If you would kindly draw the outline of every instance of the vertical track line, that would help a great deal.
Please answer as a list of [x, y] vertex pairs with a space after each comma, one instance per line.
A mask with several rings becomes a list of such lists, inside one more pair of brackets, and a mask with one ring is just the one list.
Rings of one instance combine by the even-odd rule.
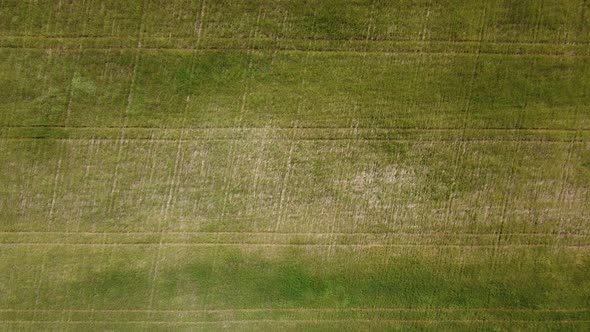
[[[293, 140], [290, 145], [290, 149], [287, 158], [286, 164], [285, 171], [281, 184], [281, 191], [279, 196], [278, 213], [277, 220], [275, 226], [275, 232], [279, 232], [281, 225], [284, 220], [284, 203], [291, 173], [292, 171], [292, 158], [295, 144]], [[273, 242], [274, 244], [274, 237]]]
[[[248, 65], [245, 71], [244, 75], [245, 85], [244, 92], [241, 98], [240, 104], [239, 111], [236, 121], [236, 126], [241, 126], [242, 124], [243, 117], [246, 107], [247, 102], [247, 98], [250, 92], [251, 86], [252, 72], [254, 52], [254, 42], [251, 42], [248, 48], [247, 55], [248, 53]], [[262, 14], [262, 8], [258, 14], [255, 27], [250, 33], [250, 39], [255, 40], [258, 35], [259, 24]]]
[[[156, 257], [153, 263], [152, 280], [152, 286], [150, 290], [149, 304], [149, 308], [152, 309], [155, 295], [156, 283], [159, 270], [159, 263], [161, 259], [161, 253], [164, 241], [164, 237], [169, 227], [169, 213], [170, 207], [173, 203], [174, 199], [174, 195], [177, 190], [179, 179], [179, 168], [182, 163], [183, 157], [182, 151], [183, 141], [186, 129], [181, 130], [177, 145], [174, 168], [170, 177], [170, 181], [168, 193], [166, 201], [162, 206], [161, 211], [161, 217], [158, 222], [159, 242], [156, 252]], [[185, 110], [182, 125], [183, 128], [185, 127], [186, 117], [189, 108], [190, 100], [190, 96], [186, 96]]]
[[369, 46], [369, 44], [371, 40], [371, 35], [373, 30], [375, 29], [374, 22], [375, 0], [371, 2], [371, 8], [370, 6], [369, 16], [367, 24], [367, 28], [365, 38], [365, 43], [364, 48], [363, 57], [366, 57]]
[[65, 112], [63, 124], [64, 127], [68, 127], [71, 114], [72, 102], [74, 94], [74, 82], [76, 78], [78, 73], [77, 68], [79, 67], [83, 51], [81, 47], [76, 58], [76, 66], [71, 76], [70, 82], [68, 88], [65, 108]]
[[[264, 166], [263, 166], [265, 158], [266, 148], [268, 142], [268, 138], [270, 127], [264, 127], [264, 133], [261, 139], [261, 141], [257, 150], [258, 157], [255, 162], [253, 171], [254, 175], [252, 191], [253, 202], [249, 204], [247, 214], [252, 215], [254, 214], [255, 208], [258, 201], [258, 188], [260, 180], [260, 172], [264, 170]], [[254, 229], [256, 228], [257, 219], [254, 219], [255, 226]], [[261, 166], [263, 168], [261, 171]]]
[[[557, 245], [561, 244], [564, 237], [564, 226], [566, 219], [564, 211], [567, 211], [566, 204], [566, 198], [567, 186], [572, 171], [570, 166], [572, 160], [573, 152], [575, 148], [575, 144], [580, 133], [581, 127], [578, 123], [580, 112], [580, 106], [576, 106], [573, 121], [573, 126], [574, 132], [568, 147], [568, 151], [562, 167], [562, 173], [560, 177], [561, 181], [561, 187], [557, 199], [558, 204], [561, 208], [560, 213], [557, 232], [558, 234], [556, 244]], [[586, 13], [588, 9], [587, 0], [583, 0], [580, 11], [580, 24], [577, 29], [576, 34], [576, 39], [579, 39], [583, 29]], [[564, 39], [564, 44], [568, 44], [568, 41]]]
[[[278, 53], [281, 48], [281, 39], [282, 39], [280, 35], [277, 34], [273, 36], [273, 50], [274, 48], [271, 58], [271, 66], [274, 65], [275, 60]], [[283, 15], [283, 20], [281, 23], [280, 30], [280, 34], [285, 35], [285, 32], [289, 16], [288, 15], [288, 11], [287, 9]]]
[[563, 232], [563, 227], [565, 219], [564, 212], [566, 200], [565, 197], [566, 188], [570, 173], [569, 166], [571, 163], [572, 156], [575, 144], [576, 136], [574, 133], [568, 147], [568, 151], [563, 163], [562, 168], [561, 183], [561, 187], [557, 199], [558, 204], [561, 208], [557, 232], [558, 230], [558, 242], [562, 239], [564, 231]]
[[131, 78], [127, 93], [126, 104], [121, 115], [122, 123], [119, 140], [117, 146], [117, 153], [115, 170], [113, 176], [109, 198], [108, 212], [112, 213], [116, 203], [115, 194], [117, 190], [119, 177], [119, 170], [121, 162], [123, 146], [125, 143], [125, 130], [128, 123], [128, 119], [127, 115], [133, 99], [133, 91], [135, 87], [137, 72], [139, 64], [142, 44], [143, 29], [144, 29], [147, 4], [147, 0], [143, 0], [141, 11], [142, 9], [141, 20], [136, 37], [137, 41], [133, 61]]
[[44, 255], [42, 261], [41, 265], [41, 269], [38, 275], [38, 279], [36, 283], [35, 290], [35, 300], [34, 307], [35, 311], [33, 313], [33, 319], [35, 319], [37, 315], [39, 307], [39, 304], [41, 296], [40, 294], [41, 292], [41, 287], [45, 276], [44, 275], [46, 271], [47, 255]]
[[461, 125], [460, 137], [458, 141], [453, 161], [453, 171], [451, 187], [449, 197], [446, 203], [445, 213], [443, 221], [444, 227], [447, 227], [451, 216], [455, 195], [459, 170], [459, 161], [463, 156], [465, 152], [465, 135], [470, 112], [472, 104], [473, 84], [474, 86], [480, 64], [481, 58], [481, 50], [485, 37], [485, 30], [487, 14], [487, 6], [484, 5], [482, 15], [479, 36], [479, 43], [471, 76], [468, 87], [468, 90], [466, 94], [466, 103]]
[[533, 33], [533, 39], [534, 43], [536, 43], [538, 39], [539, 32], [541, 20], [541, 17], [544, 5], [544, 0], [538, 0], [538, 5], [536, 21]]
[[60, 157], [57, 164], [56, 171], [53, 183], [53, 192], [51, 201], [50, 208], [48, 215], [47, 230], [50, 230], [51, 228], [52, 223], [54, 215], [55, 207], [55, 201], [56, 203], [58, 189], [61, 176], [62, 161], [62, 157]]
[[202, 0], [201, 5], [199, 16], [199, 17], [196, 21], [195, 19], [194, 32], [195, 36], [196, 34], [197, 40], [197, 48], [200, 46], [199, 43], [201, 39], [202, 35], [203, 28], [203, 24], [206, 11], [206, 0]]
[[[507, 219], [508, 203], [513, 194], [514, 180], [517, 164], [516, 160], [520, 153], [522, 145], [519, 140], [515, 141], [516, 149], [513, 156], [509, 175], [507, 181], [507, 187], [502, 200], [502, 205], [500, 215], [500, 222], [497, 233], [496, 241], [492, 255], [492, 271], [495, 271], [500, 258], [500, 249], [502, 245], [502, 236], [504, 235]], [[516, 119], [516, 123], [514, 125], [517, 136], [520, 136], [520, 131], [517, 129], [522, 127], [524, 123], [526, 110], [528, 106], [528, 100], [530, 96], [530, 92], [525, 90], [523, 103], [521, 110]], [[536, 43], [537, 39], [537, 32], [540, 21], [540, 13], [542, 6], [542, 2], [538, 8], [535, 27], [535, 31], [533, 34], [533, 43]], [[490, 289], [487, 296], [490, 302], [492, 295]], [[528, 81], [532, 79], [531, 77], [527, 77]], [[536, 65], [536, 60], [534, 62]]]
[[[95, 145], [100, 145], [100, 143], [96, 143], [96, 141], [94, 138], [88, 142], [87, 154], [87, 158], [85, 158], [86, 162], [87, 162], [82, 180], [83, 186], [82, 195], [86, 196], [89, 191], [90, 185], [89, 187], [89, 182], [90, 166], [94, 164], [95, 159], [99, 149], [97, 146], [95, 149]], [[80, 228], [80, 225], [82, 217], [82, 209], [78, 209], [78, 214], [76, 222], [74, 228], [73, 232], [79, 232]]]
[[428, 40], [429, 38], [427, 40], [427, 34], [428, 36], [429, 32], [428, 26], [430, 22], [430, 16], [432, 8], [432, 0], [429, 0], [428, 6], [424, 21], [423, 28], [421, 32], [421, 36], [420, 36], [422, 41]]
[[[156, 297], [156, 286], [160, 268], [159, 264], [162, 258], [162, 253], [165, 236], [169, 227], [169, 211], [174, 202], [174, 195], [178, 188], [180, 180], [180, 174], [179, 169], [184, 159], [182, 151], [183, 143], [187, 128], [186, 123], [188, 116], [190, 106], [191, 96], [187, 95], [185, 101], [185, 106], [181, 123], [181, 131], [177, 143], [174, 167], [173, 171], [171, 175], [168, 193], [165, 205], [162, 206], [161, 213], [161, 217], [158, 221], [159, 243], [155, 253], [152, 264], [151, 279], [151, 285], [148, 306], [151, 310], [154, 306], [154, 301]], [[203, 25], [206, 9], [206, 1], [202, 0], [198, 20], [195, 21], [196, 45], [192, 52], [189, 74], [190, 78], [194, 75], [196, 63], [197, 51], [200, 48], [200, 44], [203, 31]]]
[[517, 146], [517, 150], [515, 152], [515, 156], [512, 160], [510, 171], [507, 181], [507, 187], [503, 197], [500, 218], [500, 223], [497, 235], [495, 247], [496, 252], [499, 250], [504, 229], [506, 221], [507, 208], [509, 199], [511, 195], [514, 179], [513, 181], [516, 167], [516, 156], [519, 152], [519, 146]]

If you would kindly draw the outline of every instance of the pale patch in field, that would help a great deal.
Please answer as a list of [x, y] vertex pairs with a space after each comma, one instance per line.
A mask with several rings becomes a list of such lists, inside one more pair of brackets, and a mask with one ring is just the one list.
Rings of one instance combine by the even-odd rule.
[[417, 206], [401, 199], [406, 193], [415, 191], [419, 182], [418, 176], [414, 170], [398, 165], [388, 165], [382, 168], [378, 168], [374, 166], [365, 167], [359, 170], [348, 180], [344, 180], [340, 181], [339, 185], [342, 191], [350, 194], [351, 201], [356, 206], [355, 211], [355, 219], [365, 222], [384, 222], [384, 220], [373, 220], [376, 215], [380, 215], [384, 212], [389, 211], [395, 206], [404, 210], [413, 209]]
[[72, 90], [77, 91], [83, 92], [88, 94], [92, 94], [96, 92], [96, 86], [95, 82], [90, 79], [83, 77], [80, 73], [76, 72], [72, 80]]
[[411, 169], [404, 168], [398, 165], [389, 165], [381, 169], [363, 169], [356, 173], [351, 181], [344, 181], [349, 183], [354, 191], [360, 192], [371, 191], [377, 189], [377, 186], [381, 183], [389, 185], [396, 185], [400, 186], [413, 185], [417, 184], [417, 177], [415, 171]]

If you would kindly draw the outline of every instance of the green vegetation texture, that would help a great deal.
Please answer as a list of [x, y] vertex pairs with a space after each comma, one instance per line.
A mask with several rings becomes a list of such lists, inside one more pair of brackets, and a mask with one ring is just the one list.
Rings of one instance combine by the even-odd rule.
[[304, 331], [504, 331], [589, 331], [590, 327], [590, 2], [583, 0], [298, 0], [36, 0], [0, 0], [0, 330], [13, 331], [167, 331], [171, 330]]

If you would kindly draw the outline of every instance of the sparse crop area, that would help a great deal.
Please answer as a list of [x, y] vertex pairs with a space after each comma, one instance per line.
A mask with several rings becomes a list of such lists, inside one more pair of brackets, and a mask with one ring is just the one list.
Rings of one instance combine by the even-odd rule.
[[0, 331], [148, 331], [159, 330], [314, 331], [405, 331], [590, 330], [590, 2], [583, 0], [417, 0], [92, 0], [0, 0]]

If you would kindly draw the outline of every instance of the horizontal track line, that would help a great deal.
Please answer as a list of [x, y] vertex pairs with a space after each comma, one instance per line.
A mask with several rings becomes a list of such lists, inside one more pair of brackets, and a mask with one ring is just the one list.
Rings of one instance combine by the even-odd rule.
[[529, 324], [533, 323], [554, 324], [590, 323], [590, 320], [521, 320], [517, 319], [513, 320], [483, 319], [455, 320], [442, 320], [390, 319], [304, 319], [283, 320], [275, 319], [254, 319], [250, 320], [221, 320], [199, 321], [182, 321], [130, 320], [122, 321], [110, 320], [12, 320], [0, 320], [1, 323], [38, 324], [36, 323], [51, 324], [161, 324], [172, 325], [195, 324], [266, 324], [270, 323], [293, 324], [297, 324], [310, 323], [314, 324], [323, 323], [366, 323], [374, 324], [393, 323], [413, 323], [433, 324], [456, 323], [463, 324], [508, 323], [512, 324], [517, 323]]
[[[474, 47], [479, 45], [506, 46], [553, 47], [559, 48], [570, 47], [584, 47], [590, 45], [590, 43], [584, 42], [559, 43], [543, 42], [513, 41], [495, 41], [491, 40], [487, 41], [477, 40], [416, 40], [406, 39], [402, 40], [388, 39], [376, 39], [356, 38], [338, 39], [316, 38], [261, 38], [239, 37], [219, 37], [201, 39], [203, 43], [228, 42], [238, 42], [245, 46], [251, 45], [257, 43], [265, 43], [269, 46], [282, 46], [297, 43], [301, 43], [315, 47], [324, 43], [337, 43], [354, 46], [380, 45], [385, 46], [404, 45], [417, 46], [422, 47], [432, 45], [448, 45], [464, 47], [466, 45]], [[0, 41], [5, 40], [53, 41], [57, 40], [72, 41], [82, 41], [103, 40], [135, 43], [138, 36], [93, 36], [87, 35], [69, 36], [47, 35], [0, 35]], [[152, 42], [159, 42], [164, 40], [171, 43], [178, 42], [194, 42], [194, 45], [188, 45], [185, 47], [196, 46], [198, 38], [191, 36], [142, 36], [143, 43]]]
[[[512, 139], [456, 139], [409, 139], [387, 138], [291, 138], [287, 137], [283, 138], [246, 138], [242, 137], [228, 138], [212, 138], [174, 139], [132, 138], [127, 137], [122, 141], [136, 141], [165, 142], [183, 142], [206, 141], [242, 141], [246, 140], [251, 141], [263, 140], [268, 141], [341, 141], [369, 142], [371, 141], [378, 142], [458, 142], [491, 143], [500, 142], [529, 143], [551, 144], [554, 143], [589, 143], [590, 140], [581, 140], [577, 139], [573, 140], [532, 140], [522, 139], [518, 140]], [[37, 141], [44, 140], [67, 141], [121, 141], [121, 138], [67, 138], [45, 137], [5, 137], [1, 139], [12, 141]]]
[[1, 242], [0, 246], [8, 247], [27, 246], [51, 246], [88, 247], [112, 247], [135, 246], [157, 246], [180, 247], [217, 247], [221, 246], [232, 247], [357, 247], [361, 248], [414, 247], [438, 247], [461, 248], [501, 248], [538, 247], [542, 248], [547, 247], [570, 248], [584, 249], [590, 248], [590, 244], [568, 245], [570, 244], [525, 244], [527, 243], [517, 244], [487, 245], [475, 244], [431, 244], [427, 243], [405, 244], [347, 244], [337, 243], [333, 244], [327, 243], [243, 243], [213, 242], [192, 242], [165, 242], [143, 243], [63, 243], [41, 242]]
[[242, 126], [238, 127], [232, 126], [222, 127], [162, 127], [140, 126], [86, 126], [82, 125], [76, 126], [50, 125], [2, 125], [0, 129], [18, 128], [29, 129], [37, 128], [58, 129], [81, 129], [102, 130], [115, 129], [113, 130], [130, 129], [144, 129], [153, 131], [182, 130], [205, 131], [225, 130], [262, 131], [269, 131], [292, 130], [297, 131], [320, 130], [342, 130], [357, 131], [361, 130], [376, 131], [422, 131], [426, 132], [433, 131], [452, 131], [461, 132], [465, 130], [482, 131], [497, 131], [520, 132], [524, 131], [533, 132], [579, 132], [590, 131], [590, 128], [553, 128], [543, 127], [521, 128], [489, 127], [468, 127], [464, 128], [454, 127], [425, 127], [421, 128], [401, 127], [348, 127], [312, 126], [290, 127], [281, 126], [269, 127], [262, 127]]
[[584, 58], [590, 57], [590, 54], [540, 53], [531, 52], [527, 53], [492, 52], [482, 51], [429, 51], [424, 49], [412, 51], [397, 51], [393, 50], [389, 51], [366, 50], [310, 49], [285, 49], [273, 47], [219, 47], [197, 48], [188, 47], [184, 48], [170, 47], [137, 47], [133, 46], [127, 47], [70, 47], [66, 48], [57, 46], [53, 47], [13, 46], [0, 45], [0, 49], [43, 51], [50, 50], [58, 52], [105, 51], [147, 51], [158, 52], [162, 51], [183, 52], [207, 52], [230, 51], [266, 51], [270, 53], [278, 52], [285, 53], [295, 53], [361, 55], [371, 54], [384, 55], [436, 55], [453, 56], [458, 55], [481, 56], [500, 56], [533, 57]]
[[276, 311], [295, 312], [339, 312], [343, 311], [378, 312], [385, 312], [414, 311], [418, 312], [427, 311], [472, 312], [470, 311], [491, 312], [500, 312], [504, 311], [513, 312], [571, 312], [575, 313], [580, 312], [590, 312], [589, 308], [575, 308], [571, 309], [551, 308], [546, 309], [528, 308], [401, 308], [364, 308], [359, 308], [238, 308], [216, 309], [193, 309], [185, 310], [163, 309], [21, 309], [1, 308], [0, 312], [79, 312], [83, 313], [87, 312], [108, 313], [126, 312], [149, 313], [190, 313], [243, 312], [272, 312]]
[[[516, 46], [520, 45], [533, 46], [586, 46], [590, 44], [586, 42], [575, 42], [567, 44], [561, 43], [518, 41], [483, 41], [478, 39], [474, 40], [453, 40], [432, 39], [426, 40], [420, 39], [416, 40], [408, 39], [367, 39], [364, 37], [360, 38], [344, 39], [314, 38], [285, 38], [277, 37], [276, 39], [268, 38], [228, 37], [223, 37], [211, 37], [210, 40], [235, 40], [248, 41], [289, 42], [353, 42], [365, 44], [367, 43], [392, 43], [425, 44], [435, 43], [446, 44], [456, 44], [460, 45], [467, 44], [471, 44], [476, 45], [481, 43], [493, 45], [511, 45]], [[83, 40], [94, 39], [98, 40], [100, 39], [125, 40], [136, 41], [137, 35], [45, 35], [41, 34], [29, 35], [4, 35], [0, 34], [0, 39], [15, 39], [19, 38], [42, 39], [79, 39]], [[196, 37], [188, 35], [184, 36], [143, 36], [141, 38], [157, 40], [163, 39], [170, 40], [192, 40], [197, 41]]]
[[[498, 232], [492, 233], [462, 233], [440, 232], [417, 233], [405, 232], [385, 232], [381, 233], [373, 232], [269, 232], [244, 232], [218, 231], [163, 231], [159, 232], [153, 231], [123, 232], [85, 232], [63, 231], [0, 231], [0, 234], [32, 234], [83, 235], [142, 235], [181, 234], [192, 235], [196, 234], [209, 235], [253, 235], [308, 236], [417, 236], [421, 237], [440, 236], [467, 236], [471, 237], [490, 236], [497, 236]], [[531, 233], [522, 232], [520, 233], [503, 233], [502, 236], [568, 236], [585, 237], [590, 236], [590, 234], [570, 233]]]

